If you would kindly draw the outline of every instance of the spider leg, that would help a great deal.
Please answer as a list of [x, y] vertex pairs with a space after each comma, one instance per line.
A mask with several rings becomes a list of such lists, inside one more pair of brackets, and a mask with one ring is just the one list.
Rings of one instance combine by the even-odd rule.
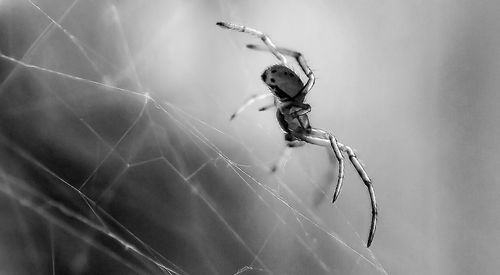
[[342, 145], [342, 150], [346, 152], [351, 162], [357, 171], [359, 175], [368, 189], [370, 196], [372, 208], [372, 219], [369, 237], [367, 244], [368, 248], [370, 246], [374, 236], [376, 228], [377, 215], [378, 215], [377, 205], [372, 182], [368, 175], [359, 161], [353, 149], [346, 145]]
[[258, 111], [265, 111], [273, 107], [277, 107], [276, 106], [273, 102], [273, 104], [270, 104], [260, 108], [259, 109]]
[[343, 186], [344, 170], [344, 159], [341, 150], [341, 143], [339, 143], [333, 135], [322, 130], [311, 128], [310, 131], [310, 135], [306, 132], [294, 132], [295, 135], [299, 135], [297, 137], [305, 142], [321, 146], [328, 146], [332, 148], [335, 157], [339, 163], [338, 168], [338, 175], [337, 182], [332, 202], [333, 204], [337, 199]]
[[274, 95], [270, 93], [266, 93], [268, 94], [254, 95], [250, 96], [237, 110], [231, 115], [230, 120], [232, 120], [238, 115], [242, 112], [249, 106], [255, 102], [255, 101], [263, 99], [267, 97], [273, 96]]
[[[334, 181], [334, 179], [337, 175], [338, 174], [334, 172], [330, 172], [325, 175], [326, 176], [325, 180], [322, 180], [322, 185], [320, 189], [317, 189], [313, 198], [313, 204], [316, 209], [322, 202], [325, 198], [327, 194], [322, 190], [328, 189], [330, 185], [330, 183]], [[331, 165], [338, 168], [338, 164], [337, 160], [333, 151], [330, 147], [324, 147], [327, 154], [330, 165]]]
[[282, 102], [278, 104], [278, 108], [282, 111], [289, 108], [290, 107], [294, 107], [299, 108], [299, 110], [292, 112], [292, 116], [296, 117], [304, 115], [310, 112], [311, 110], [311, 106], [308, 104], [291, 100], [289, 101]]
[[270, 173], [274, 173], [279, 169], [277, 168], [282, 168], [287, 160], [289, 159], [291, 152], [291, 148], [293, 147], [287, 147], [284, 147], [277, 161], [272, 165], [270, 169]]
[[291, 134], [287, 133], [285, 133], [285, 139], [287, 142], [286, 146], [283, 150], [278, 159], [271, 167], [271, 170], [270, 168], [271, 173], [275, 173], [278, 169], [279, 167], [283, 167], [286, 161], [290, 156], [291, 150], [292, 148], [299, 147], [305, 145], [305, 141], [295, 139]]
[[300, 107], [302, 108], [292, 113], [292, 116], [296, 118], [307, 114], [310, 112], [311, 112], [311, 106], [308, 104], [301, 103], [304, 105]]
[[333, 204], [337, 199], [340, 193], [342, 187], [344, 175], [344, 163], [343, 156], [340, 150], [338, 143], [336, 139], [333, 135], [330, 134], [329, 137], [330, 144], [333, 150], [335, 156], [338, 162], [338, 178], [337, 183], [332, 201]]
[[[294, 57], [297, 62], [300, 66], [302, 70], [308, 78], [308, 80], [302, 91], [303, 94], [307, 94], [312, 88], [315, 82], [315, 77], [313, 73], [302, 54], [302, 53], [284, 48], [278, 47], [277, 50], [278, 51], [283, 54], [289, 56]], [[255, 50], [265, 51], [269, 51], [269, 49], [265, 47], [263, 47], [259, 45], [249, 44], [247, 48]]]
[[270, 38], [262, 32], [255, 29], [251, 28], [241, 25], [237, 25], [232, 23], [224, 22], [217, 22], [216, 25], [220, 26], [220, 27], [250, 34], [259, 37], [264, 43], [267, 47], [267, 49], [273, 53], [278, 60], [280, 60], [280, 63], [286, 65], [287, 63], [285, 56], [278, 51], [277, 48]]
[[[341, 151], [346, 152], [351, 162], [363, 181], [367, 188], [370, 196], [372, 211], [372, 216], [370, 230], [367, 245], [368, 248], [373, 240], [376, 229], [378, 210], [373, 186], [371, 180], [359, 161], [352, 148], [337, 141], [336, 140], [333, 135], [323, 130], [312, 128], [307, 132], [301, 131], [292, 132], [294, 136], [308, 143], [326, 147], [331, 145], [338, 160], [339, 159], [338, 152], [334, 147], [335, 145]], [[334, 201], [335, 201], [341, 188], [339, 187], [340, 177], [340, 161], [339, 164], [339, 179], [336, 190], [336, 196], [334, 193]]]

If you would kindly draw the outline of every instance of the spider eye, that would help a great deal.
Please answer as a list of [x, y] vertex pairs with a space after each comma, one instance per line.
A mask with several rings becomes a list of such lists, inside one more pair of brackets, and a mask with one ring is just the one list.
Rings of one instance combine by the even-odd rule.
[[275, 83], [275, 79], [273, 78], [272, 78], [269, 80], [273, 83]]
[[266, 82], [267, 76], [265, 73], [261, 75], [261, 77], [262, 81]]
[[277, 71], [276, 70], [272, 70], [271, 73], [276, 73]]

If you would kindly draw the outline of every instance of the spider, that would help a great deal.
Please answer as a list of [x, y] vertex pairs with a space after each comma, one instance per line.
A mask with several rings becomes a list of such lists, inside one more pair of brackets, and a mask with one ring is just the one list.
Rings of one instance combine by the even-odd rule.
[[[372, 211], [371, 225], [367, 244], [368, 248], [371, 244], [375, 235], [378, 211], [372, 182], [361, 164], [352, 148], [337, 141], [334, 135], [321, 129], [311, 127], [307, 114], [311, 111], [311, 105], [304, 103], [306, 95], [312, 88], [315, 82], [315, 77], [302, 54], [299, 52], [276, 46], [269, 37], [260, 31], [245, 26], [224, 22], [217, 22], [216, 25], [223, 28], [250, 34], [261, 39], [266, 46], [249, 44], [246, 48], [262, 51], [269, 51], [279, 60], [279, 64], [272, 65], [262, 73], [261, 78], [272, 93], [252, 97], [231, 116], [232, 120], [244, 109], [255, 101], [268, 96], [274, 96], [274, 104], [258, 109], [262, 111], [275, 106], [277, 110], [276, 114], [279, 124], [283, 131], [288, 148], [303, 146], [307, 143], [331, 148], [338, 163], [338, 175], [332, 203], [336, 201], [339, 196], [342, 187], [344, 175], [344, 161], [343, 152], [345, 152], [367, 188], [370, 196]], [[286, 55], [294, 58], [308, 79], [305, 85], [298, 75], [287, 66]], [[276, 171], [276, 165], [271, 170]]]

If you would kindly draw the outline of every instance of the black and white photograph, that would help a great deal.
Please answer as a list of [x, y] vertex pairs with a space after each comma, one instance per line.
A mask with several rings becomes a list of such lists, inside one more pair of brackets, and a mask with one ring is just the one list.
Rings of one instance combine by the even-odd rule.
[[0, 0], [0, 274], [27, 275], [97, 274], [228, 275], [305, 275], [426, 274], [437, 275], [500, 274], [500, 1], [475, 1], [259, 0]]

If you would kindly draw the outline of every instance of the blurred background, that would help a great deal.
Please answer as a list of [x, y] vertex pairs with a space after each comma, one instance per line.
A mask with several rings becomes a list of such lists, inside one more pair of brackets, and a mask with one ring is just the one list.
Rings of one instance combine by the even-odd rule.
[[[496, 170], [500, 164], [499, 88], [500, 84], [500, 3], [493, 1], [242, 1], [156, 1], [0, 0], [0, 274], [495, 274], [500, 268], [498, 256], [500, 241], [500, 177]], [[273, 111], [257, 112], [258, 108], [273, 102], [269, 99], [255, 103], [230, 123], [229, 117], [249, 96], [268, 92], [258, 76], [268, 66], [277, 62], [271, 54], [245, 49], [247, 43], [261, 43], [255, 37], [215, 27], [215, 23], [222, 20], [252, 27], [268, 33], [276, 44], [302, 52], [318, 78], [306, 102], [312, 105], [311, 125], [334, 133], [340, 141], [354, 147], [374, 182], [380, 216], [375, 238], [370, 250], [366, 248], [371, 211], [368, 194], [355, 170], [347, 163], [344, 190], [335, 205], [330, 204], [337, 165], [330, 162], [324, 149], [311, 145], [297, 148], [275, 175], [268, 172], [286, 146]]]

